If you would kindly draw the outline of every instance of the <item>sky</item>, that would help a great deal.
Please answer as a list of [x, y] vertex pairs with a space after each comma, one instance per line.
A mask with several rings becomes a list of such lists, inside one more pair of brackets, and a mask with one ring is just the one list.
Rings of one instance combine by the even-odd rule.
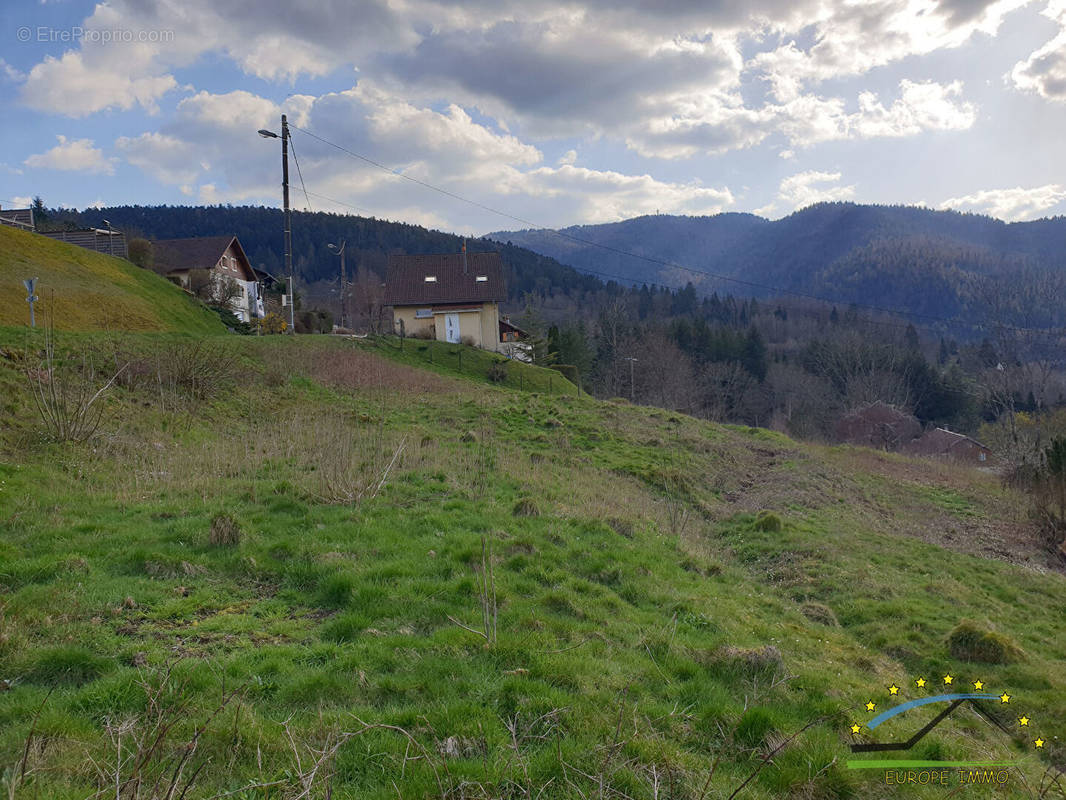
[[1066, 0], [507, 0], [363, 0], [286, 0], [118, 0], [97, 4], [75, 0], [3, 0], [0, 10], [0, 207], [22, 206], [39, 194], [50, 208], [129, 204], [280, 204], [280, 143], [255, 134], [261, 128], [280, 131], [280, 114], [288, 114], [300, 175], [291, 163], [292, 207], [374, 216], [463, 233], [610, 222], [652, 213], [699, 215], [733, 211], [779, 218], [814, 202], [834, 200], [950, 208], [1021, 221], [1066, 212]]

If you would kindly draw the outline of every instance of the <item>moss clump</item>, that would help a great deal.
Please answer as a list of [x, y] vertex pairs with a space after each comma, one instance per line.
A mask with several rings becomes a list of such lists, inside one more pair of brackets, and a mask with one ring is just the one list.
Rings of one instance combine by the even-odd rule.
[[765, 532], [780, 532], [783, 527], [782, 519], [776, 514], [769, 511], [763, 510], [757, 514], [753, 523], [753, 529]]
[[1024, 654], [1020, 647], [1008, 637], [991, 629], [969, 620], [963, 620], [949, 633], [947, 641], [949, 653], [955, 658], [964, 661], [997, 664], [1006, 664], [1018, 662], [1024, 658]]
[[703, 659], [704, 665], [712, 672], [729, 681], [749, 681], [753, 679], [769, 679], [783, 668], [783, 660], [781, 652], [777, 647], [770, 645], [752, 648], [743, 648], [727, 645], [711, 652], [707, 658]]
[[831, 608], [823, 604], [815, 602], [807, 602], [802, 605], [801, 609], [801, 613], [810, 620], [819, 624], [834, 627], [840, 625], [834, 613]]

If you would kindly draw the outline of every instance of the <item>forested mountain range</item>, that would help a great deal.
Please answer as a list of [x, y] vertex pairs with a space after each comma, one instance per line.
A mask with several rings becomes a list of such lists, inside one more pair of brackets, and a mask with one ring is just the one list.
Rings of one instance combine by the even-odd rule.
[[[716, 291], [764, 297], [790, 292], [816, 295], [840, 304], [861, 303], [906, 310], [915, 315], [964, 319], [987, 315], [989, 296], [1002, 296], [1005, 287], [1015, 292], [1021, 284], [1060, 279], [1066, 271], [1066, 217], [1011, 224], [986, 216], [912, 207], [821, 203], [773, 222], [750, 214], [727, 213], [706, 217], [646, 216], [611, 224], [576, 226], [555, 231], [542, 229], [490, 233], [487, 237], [525, 247], [575, 267], [635, 284], [648, 283], [679, 286], [691, 280], [700, 292]], [[1051, 324], [1058, 298], [1046, 304], [1016, 303], [1030, 317], [1012, 322], [1032, 325]], [[723, 280], [703, 273], [711, 273], [740, 281]]]

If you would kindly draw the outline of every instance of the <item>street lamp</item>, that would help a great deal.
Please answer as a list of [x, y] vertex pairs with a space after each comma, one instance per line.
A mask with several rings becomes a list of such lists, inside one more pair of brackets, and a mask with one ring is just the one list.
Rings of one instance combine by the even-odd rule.
[[[291, 214], [289, 204], [289, 187], [287, 158], [289, 133], [286, 114], [281, 114], [282, 165], [283, 191], [284, 231], [284, 246], [285, 268], [288, 284], [288, 296], [290, 312], [290, 332], [295, 334], [294, 317], [294, 304], [292, 259], [291, 244]], [[264, 138], [279, 138], [278, 134], [266, 129], [259, 129], [258, 134]]]
[[346, 328], [346, 315], [347, 293], [345, 286], [346, 282], [345, 257], [345, 252], [346, 240], [343, 240], [339, 248], [334, 244], [327, 243], [328, 249], [336, 252], [340, 259], [340, 328]]

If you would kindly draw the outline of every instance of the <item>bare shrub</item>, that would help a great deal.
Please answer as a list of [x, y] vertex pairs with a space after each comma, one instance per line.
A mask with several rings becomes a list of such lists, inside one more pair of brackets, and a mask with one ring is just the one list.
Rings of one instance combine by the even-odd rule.
[[204, 400], [215, 396], [231, 385], [238, 378], [238, 363], [237, 354], [232, 348], [205, 338], [176, 344], [157, 354], [157, 375], [160, 383], [175, 392], [197, 400]]
[[455, 624], [464, 629], [482, 636], [488, 645], [494, 645], [497, 641], [497, 622], [498, 612], [494, 566], [494, 560], [491, 544], [487, 536], [481, 535], [481, 559], [480, 566], [473, 566], [475, 577], [477, 594], [482, 617], [482, 630], [478, 630], [465, 625], [449, 615], [448, 619]]
[[26, 372], [38, 414], [49, 434], [60, 441], [82, 442], [96, 434], [102, 418], [104, 396], [126, 367], [121, 366], [102, 385], [91, 353], [69, 354], [57, 360], [54, 337], [50, 329], [46, 333], [43, 362], [35, 369]]
[[536, 517], [540, 515], [540, 510], [536, 501], [532, 498], [528, 497], [524, 497], [519, 499], [515, 504], [512, 512], [514, 516]]
[[193, 724], [190, 732], [192, 692], [188, 690], [187, 681], [176, 677], [171, 663], [163, 667], [147, 671], [139, 684], [144, 696], [144, 711], [121, 719], [107, 717], [104, 721], [109, 743], [104, 755], [90, 758], [97, 774], [98, 790], [92, 798], [116, 797], [125, 800], [149, 800], [186, 797], [211, 759], [197, 755], [201, 740], [231, 702], [243, 694], [243, 687], [223, 693], [217, 705], [204, 719]]

